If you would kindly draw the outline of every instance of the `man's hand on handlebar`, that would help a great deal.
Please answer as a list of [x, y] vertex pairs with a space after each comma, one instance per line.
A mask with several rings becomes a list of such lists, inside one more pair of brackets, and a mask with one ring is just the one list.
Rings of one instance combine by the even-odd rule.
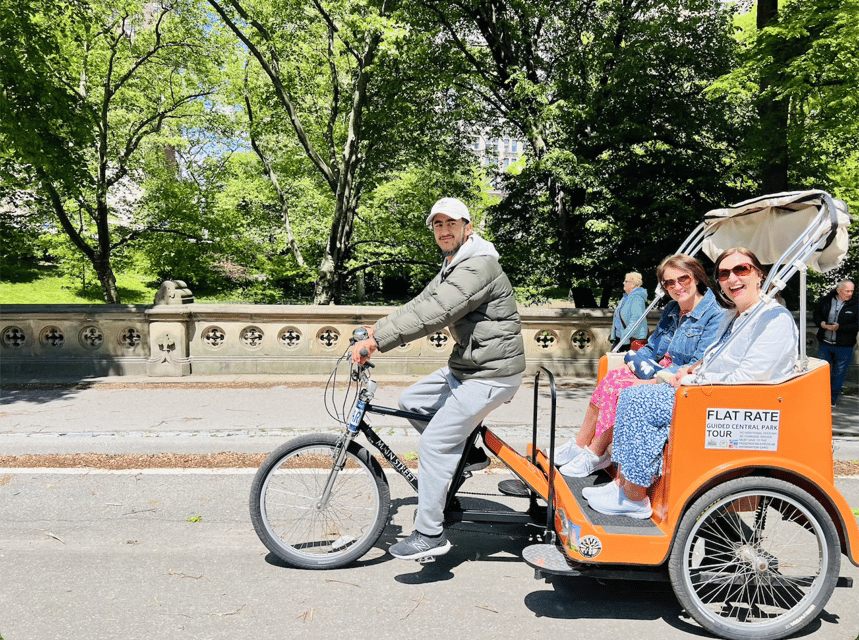
[[372, 335], [368, 338], [357, 342], [352, 347], [351, 359], [353, 363], [363, 365], [369, 360], [373, 353], [378, 350], [378, 346]]

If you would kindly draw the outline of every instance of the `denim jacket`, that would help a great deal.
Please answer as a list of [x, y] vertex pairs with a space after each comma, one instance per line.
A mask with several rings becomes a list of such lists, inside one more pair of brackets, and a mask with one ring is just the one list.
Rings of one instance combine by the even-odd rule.
[[658, 363], [667, 352], [673, 363], [666, 368], [675, 373], [680, 367], [696, 362], [702, 358], [707, 348], [716, 339], [719, 326], [726, 310], [719, 306], [713, 293], [709, 288], [702, 300], [694, 307], [692, 311], [681, 318], [679, 304], [673, 300], [666, 306], [656, 328], [645, 346], [638, 350], [637, 355], [642, 358], [650, 358]]

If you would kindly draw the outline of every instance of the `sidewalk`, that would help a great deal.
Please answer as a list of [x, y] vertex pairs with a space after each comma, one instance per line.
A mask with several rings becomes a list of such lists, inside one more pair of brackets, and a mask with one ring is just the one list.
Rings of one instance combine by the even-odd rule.
[[[4, 380], [0, 384], [0, 452], [6, 455], [57, 453], [211, 453], [229, 451], [240, 453], [265, 453], [300, 433], [340, 430], [340, 425], [325, 409], [326, 376], [233, 375], [156, 378], [142, 376], [108, 377], [82, 380], [62, 379], [41, 382]], [[534, 414], [534, 387], [530, 377], [511, 402], [492, 413], [486, 423], [497, 435], [521, 451], [531, 439]], [[574, 435], [581, 423], [595, 382], [589, 379], [557, 379], [556, 434], [562, 442]], [[833, 433], [836, 459], [859, 460], [859, 396], [843, 396], [838, 407], [833, 410]], [[370, 422], [397, 454], [417, 451], [417, 435], [402, 419], [373, 415]], [[399, 392], [418, 378], [379, 375], [374, 378], [379, 384], [375, 404], [395, 407]], [[538, 407], [538, 440], [548, 443], [551, 407], [548, 382], [541, 379]], [[327, 397], [330, 412], [349, 413], [353, 397], [345, 397], [348, 380], [345, 374], [338, 377], [334, 402]]]

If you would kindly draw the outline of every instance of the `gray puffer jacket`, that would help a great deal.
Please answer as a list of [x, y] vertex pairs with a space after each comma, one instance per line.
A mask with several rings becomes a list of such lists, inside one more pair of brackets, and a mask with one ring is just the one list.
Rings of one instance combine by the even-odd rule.
[[374, 336], [382, 353], [397, 346], [428, 335], [448, 326], [455, 343], [448, 362], [451, 373], [458, 379], [503, 377], [520, 373], [525, 369], [524, 343], [521, 334], [521, 324], [512, 287], [498, 261], [498, 253], [490, 242], [472, 235], [457, 252], [452, 262], [444, 261], [440, 272], [420, 294], [395, 312], [377, 322], [374, 327]]

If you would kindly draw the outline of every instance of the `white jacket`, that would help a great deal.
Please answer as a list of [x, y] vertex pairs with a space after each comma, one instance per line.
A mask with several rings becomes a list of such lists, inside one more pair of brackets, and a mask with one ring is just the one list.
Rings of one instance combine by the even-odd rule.
[[[718, 330], [716, 342], [708, 348], [703, 357], [703, 361], [696, 372], [685, 376], [680, 382], [684, 385], [698, 385], [712, 383], [737, 383], [773, 380], [790, 374], [795, 370], [798, 354], [799, 334], [797, 325], [791, 313], [773, 299], [768, 303], [761, 302], [739, 315], [733, 310], [726, 313]], [[716, 345], [726, 329], [736, 317], [731, 333], [738, 334], [725, 350], [715, 357]], [[765, 309], [748, 323], [751, 315], [760, 304], [765, 304]]]

